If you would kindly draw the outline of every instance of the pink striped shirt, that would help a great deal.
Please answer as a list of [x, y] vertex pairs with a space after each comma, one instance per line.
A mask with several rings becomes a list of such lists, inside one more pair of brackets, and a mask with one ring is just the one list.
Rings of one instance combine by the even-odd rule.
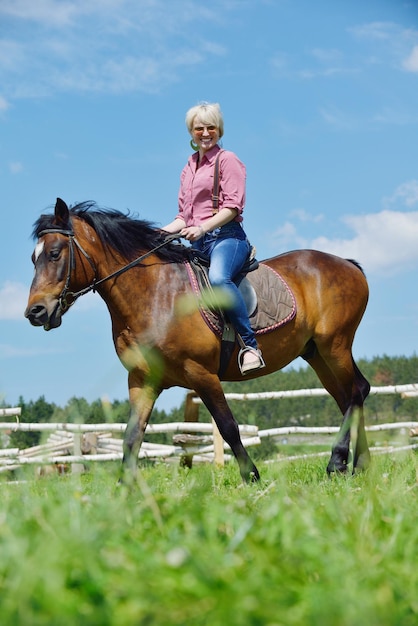
[[[190, 156], [186, 165], [182, 171], [180, 179], [180, 188], [178, 200], [179, 212], [176, 217], [184, 220], [186, 226], [197, 226], [201, 224], [212, 216], [212, 197], [215, 159], [220, 149], [217, 144], [204, 155], [197, 169], [198, 153], [194, 153]], [[219, 161], [219, 210], [223, 208], [235, 208], [239, 211], [234, 221], [243, 222], [242, 214], [245, 203], [246, 167], [233, 152], [222, 150]]]

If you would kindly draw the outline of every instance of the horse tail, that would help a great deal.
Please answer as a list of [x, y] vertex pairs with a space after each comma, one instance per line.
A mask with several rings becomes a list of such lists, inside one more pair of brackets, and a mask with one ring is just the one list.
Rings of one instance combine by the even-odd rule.
[[355, 260], [351, 259], [346, 259], [347, 261], [351, 263], [359, 269], [365, 277], [365, 272], [360, 264], [360, 263]]

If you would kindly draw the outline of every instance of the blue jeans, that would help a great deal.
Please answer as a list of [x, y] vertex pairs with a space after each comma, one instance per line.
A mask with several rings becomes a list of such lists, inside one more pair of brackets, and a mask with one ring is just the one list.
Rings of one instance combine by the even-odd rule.
[[208, 233], [202, 238], [192, 244], [193, 248], [200, 250], [210, 258], [209, 281], [213, 287], [223, 289], [231, 303], [226, 312], [228, 318], [242, 338], [245, 344], [256, 349], [257, 345], [254, 332], [251, 327], [246, 306], [242, 296], [234, 280], [239, 278], [239, 274], [248, 257], [250, 250], [250, 245], [240, 224], [236, 222], [229, 223]]

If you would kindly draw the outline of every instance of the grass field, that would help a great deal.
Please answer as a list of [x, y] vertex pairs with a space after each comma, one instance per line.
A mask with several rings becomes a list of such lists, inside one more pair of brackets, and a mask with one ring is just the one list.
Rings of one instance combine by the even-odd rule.
[[242, 486], [235, 462], [220, 470], [210, 466], [197, 466], [190, 471], [163, 464], [143, 468], [134, 492], [116, 486], [117, 466], [96, 467], [86, 474], [48, 477], [19, 484], [1, 483], [0, 532], [0, 624], [16, 626], [132, 625], [185, 626], [415, 626], [418, 622], [418, 457], [411, 453], [374, 457], [372, 468], [364, 475], [328, 480], [325, 474], [326, 459], [261, 465], [262, 483], [256, 486]]

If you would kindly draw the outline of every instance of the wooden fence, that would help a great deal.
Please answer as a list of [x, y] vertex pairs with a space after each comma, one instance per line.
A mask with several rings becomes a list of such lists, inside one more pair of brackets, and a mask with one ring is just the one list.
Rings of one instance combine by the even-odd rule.
[[[93, 462], [118, 461], [122, 460], [122, 438], [113, 435], [125, 432], [126, 423], [83, 424], [69, 423], [26, 423], [0, 422], [0, 431], [13, 432], [19, 431], [30, 432], [51, 432], [44, 444], [22, 449], [16, 448], [5, 448], [0, 451], [0, 473], [16, 469], [24, 465], [39, 465], [50, 464], [62, 466], [70, 464], [73, 472], [82, 471], [84, 465]], [[190, 466], [192, 460], [200, 462], [213, 462], [222, 464], [231, 457], [223, 453], [229, 448], [220, 436], [215, 424], [206, 423], [181, 423], [149, 424], [146, 431], [147, 440], [152, 435], [164, 433], [173, 435], [173, 443], [169, 445], [143, 441], [139, 455], [139, 459], [181, 459], [182, 463]], [[257, 426], [241, 425], [240, 431], [243, 442], [246, 447], [260, 444]]]
[[[291, 390], [253, 393], [225, 393], [226, 400], [251, 401], [269, 399], [275, 399], [301, 397], [326, 396], [330, 394], [323, 388], [315, 388], [311, 389]], [[414, 397], [418, 396], [418, 383], [384, 386], [371, 386], [370, 391], [370, 395], [385, 395], [400, 394], [402, 398]], [[196, 404], [201, 404], [202, 402], [194, 392], [190, 392], [192, 394], [192, 402]]]
[[[83, 471], [85, 465], [94, 462], [122, 461], [122, 439], [111, 435], [125, 431], [126, 424], [115, 424], [19, 423], [1, 422], [0, 431], [52, 432], [44, 444], [23, 449], [15, 448], [7, 448], [0, 450], [0, 473], [17, 469], [25, 465], [55, 465], [58, 471], [63, 472], [70, 466], [73, 472]], [[231, 458], [228, 445], [221, 439], [216, 427], [208, 423], [167, 423], [147, 426], [147, 435], [162, 433], [173, 433], [173, 444], [160, 444], [144, 441], [139, 454], [139, 459], [165, 460], [180, 459], [182, 463], [191, 466], [192, 459], [198, 462], [213, 462], [220, 466]], [[339, 427], [312, 427], [290, 426], [263, 430], [259, 430], [257, 426], [243, 425], [239, 429], [245, 447], [258, 445], [264, 437], [284, 437], [288, 435], [331, 435], [338, 432]], [[377, 425], [365, 427], [367, 432], [402, 430], [410, 437], [418, 436], [418, 422], [413, 421]], [[391, 445], [370, 448], [373, 454], [391, 453], [418, 448], [418, 444], [410, 444], [405, 446]], [[318, 456], [329, 456], [329, 451], [309, 454], [283, 456], [275, 461], [289, 461]]]
[[[85, 464], [100, 461], [120, 461], [123, 455], [121, 438], [113, 435], [123, 433], [127, 424], [25, 423], [18, 422], [21, 408], [0, 409], [0, 417], [16, 417], [17, 422], [0, 422], [0, 431], [51, 432], [45, 444], [24, 449], [8, 448], [0, 449], [0, 473], [31, 464], [38, 466], [52, 464], [60, 467], [71, 466], [73, 472], [82, 471]], [[215, 423], [199, 423], [199, 407], [201, 401], [194, 392], [188, 392], [186, 399], [184, 422], [161, 424], [148, 424], [145, 438], [162, 433], [171, 434], [173, 438], [172, 444], [160, 444], [144, 440], [138, 458], [159, 459], [180, 459], [182, 463], [191, 466], [192, 460], [200, 462], [214, 462], [219, 465], [230, 459], [229, 447], [222, 439]], [[332, 435], [339, 431], [339, 427], [314, 427], [290, 426], [260, 430], [255, 425], [240, 425], [239, 429], [245, 447], [258, 445], [264, 437], [276, 438], [291, 435]], [[225, 398], [232, 400], [248, 401], [289, 397], [329, 395], [323, 388], [240, 394], [228, 393]], [[418, 421], [366, 426], [367, 432], [400, 430], [412, 437], [418, 436]], [[400, 394], [404, 397], [418, 396], [418, 384], [372, 387], [370, 394]], [[413, 443], [404, 446], [392, 445], [370, 448], [373, 453], [378, 454], [418, 448], [418, 444]], [[316, 456], [328, 456], [328, 452], [289, 456], [278, 460], [291, 460]]]
[[[314, 388], [310, 389], [290, 390], [252, 393], [225, 393], [226, 400], [246, 401], [269, 400], [287, 398], [329, 396], [328, 392], [323, 388]], [[258, 434], [261, 439], [265, 437], [276, 437], [295, 434], [308, 434], [312, 435], [327, 434], [335, 434], [339, 431], [339, 427], [312, 427], [289, 426], [276, 428], [260, 430]], [[371, 386], [369, 395], [385, 395], [400, 394], [402, 398], [418, 397], [418, 383], [381, 386]], [[413, 421], [367, 426], [365, 431], [370, 432], [398, 430], [403, 431], [409, 430], [409, 437], [418, 437], [418, 422]], [[199, 407], [202, 403], [201, 399], [193, 392], [189, 392], [186, 403], [185, 420], [198, 421], [199, 417]], [[389, 453], [418, 448], [418, 444], [412, 443], [405, 446], [387, 446], [381, 447], [377, 446], [369, 448], [373, 454]], [[317, 453], [289, 456], [277, 460], [291, 460], [319, 456], [329, 456], [329, 451]]]

